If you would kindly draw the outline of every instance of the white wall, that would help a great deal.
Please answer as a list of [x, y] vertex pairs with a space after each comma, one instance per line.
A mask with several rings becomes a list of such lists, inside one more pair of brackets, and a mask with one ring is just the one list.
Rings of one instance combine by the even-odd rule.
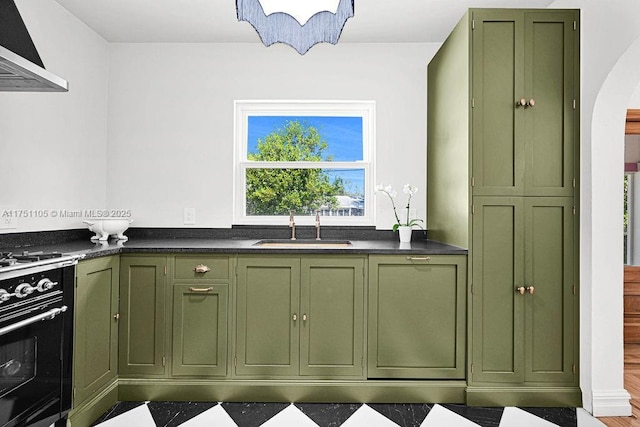
[[580, 286], [580, 375], [584, 406], [596, 416], [632, 414], [628, 393], [623, 389], [622, 252], [622, 205], [621, 186], [624, 157], [624, 126], [626, 111], [631, 95], [640, 80], [640, 43], [636, 42], [640, 36], [640, 3], [635, 0], [611, 0], [604, 2], [585, 0], [557, 0], [552, 7], [574, 7], [582, 9], [581, 177]]
[[[390, 183], [399, 191], [406, 182], [420, 187], [421, 193], [414, 199], [418, 217], [424, 218], [426, 211], [426, 67], [440, 44], [359, 44], [317, 45], [302, 57], [289, 47], [281, 45], [266, 48], [260, 44], [113, 44], [110, 49], [109, 138], [108, 205], [115, 208], [132, 209], [136, 227], [183, 227], [183, 207], [194, 207], [196, 211], [196, 227], [230, 227], [232, 223], [233, 133], [233, 100], [241, 99], [375, 100], [377, 115], [377, 182]], [[381, 228], [391, 228], [393, 217], [389, 203], [378, 203], [377, 225]]]
[[108, 57], [108, 44], [53, 0], [18, 0], [16, 3], [47, 70], [68, 80], [70, 89], [68, 93], [22, 93], [0, 92], [0, 181], [2, 185], [0, 192], [0, 216], [4, 209], [36, 210], [46, 212], [48, 218], [19, 218], [14, 220], [15, 229], [0, 229], [0, 233], [77, 228], [85, 226], [76, 218], [51, 218], [51, 212], [66, 209], [103, 208], [106, 200], [106, 140]]

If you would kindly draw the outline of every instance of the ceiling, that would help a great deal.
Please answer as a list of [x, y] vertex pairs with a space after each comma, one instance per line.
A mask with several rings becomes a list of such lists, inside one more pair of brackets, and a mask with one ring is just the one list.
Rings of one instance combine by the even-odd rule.
[[[235, 2], [231, 0], [55, 0], [109, 42], [259, 42], [258, 36], [249, 23], [237, 21]], [[469, 7], [493, 7], [546, 8], [554, 0], [355, 0], [355, 16], [346, 22], [340, 41], [344, 43], [409, 42], [442, 42]]]

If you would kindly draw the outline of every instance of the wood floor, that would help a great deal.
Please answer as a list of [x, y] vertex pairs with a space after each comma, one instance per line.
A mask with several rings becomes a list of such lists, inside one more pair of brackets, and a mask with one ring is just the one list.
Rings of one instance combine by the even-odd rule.
[[631, 402], [632, 406], [632, 417], [605, 417], [598, 419], [609, 427], [640, 427], [640, 344], [625, 344], [624, 357], [625, 366], [624, 375], [624, 385], [626, 390], [630, 393], [632, 398]]

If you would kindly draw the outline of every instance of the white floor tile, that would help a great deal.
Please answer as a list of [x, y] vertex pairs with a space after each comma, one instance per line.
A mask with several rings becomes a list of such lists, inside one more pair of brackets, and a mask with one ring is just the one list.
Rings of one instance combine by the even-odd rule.
[[118, 416], [99, 424], [100, 427], [128, 427], [132, 426], [141, 427], [157, 427], [146, 404], [145, 405], [141, 405]]
[[576, 413], [577, 411], [577, 427], [606, 427], [604, 423], [595, 418], [584, 409], [582, 408], [577, 408]]
[[518, 408], [514, 407], [506, 407], [501, 418], [500, 427], [511, 427], [515, 426], [522, 427], [557, 427], [557, 425]]
[[344, 422], [341, 427], [397, 427], [399, 426], [367, 405], [363, 405]]
[[220, 427], [237, 427], [237, 425], [220, 404], [216, 406], [196, 416], [182, 424], [180, 427], [209, 427], [213, 426]]
[[431, 410], [421, 425], [421, 427], [439, 427], [443, 426], [452, 427], [479, 427], [479, 425], [441, 406], [436, 404]]
[[292, 404], [260, 426], [263, 427], [318, 427], [318, 425], [308, 417], [294, 405]]

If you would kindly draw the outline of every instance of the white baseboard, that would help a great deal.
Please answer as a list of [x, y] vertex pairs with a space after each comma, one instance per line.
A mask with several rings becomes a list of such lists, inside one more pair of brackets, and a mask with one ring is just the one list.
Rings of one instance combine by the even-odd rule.
[[623, 416], [631, 416], [632, 410], [630, 402], [631, 396], [627, 391], [623, 389], [617, 390], [593, 390], [593, 398], [592, 402], [593, 408], [593, 416], [596, 417]]

